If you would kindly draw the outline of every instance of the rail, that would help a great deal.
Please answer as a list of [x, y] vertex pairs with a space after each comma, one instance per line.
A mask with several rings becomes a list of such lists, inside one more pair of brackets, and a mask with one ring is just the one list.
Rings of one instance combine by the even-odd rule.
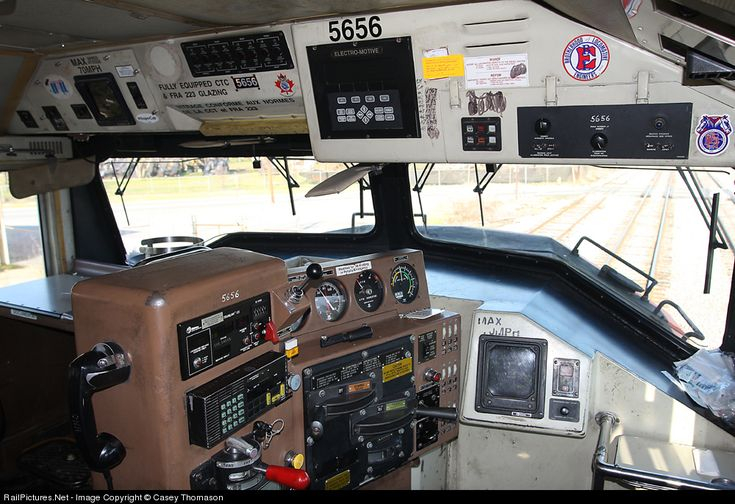
[[592, 490], [603, 490], [605, 480], [610, 479], [629, 483], [638, 487], [655, 488], [660, 489], [664, 488], [698, 490], [735, 490], [735, 483], [725, 478], [715, 478], [709, 482], [696, 480], [674, 475], [658, 473], [634, 468], [623, 467], [607, 461], [610, 445], [613, 426], [621, 422], [615, 413], [609, 412], [600, 412], [596, 414], [595, 419], [600, 428], [597, 445], [592, 463], [593, 481]]

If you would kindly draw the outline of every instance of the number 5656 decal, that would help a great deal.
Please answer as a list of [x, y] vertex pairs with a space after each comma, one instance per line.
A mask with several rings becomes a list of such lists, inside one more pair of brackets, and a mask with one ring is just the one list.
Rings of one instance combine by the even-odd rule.
[[329, 36], [330, 40], [336, 42], [342, 40], [349, 41], [355, 39], [361, 40], [370, 37], [376, 38], [381, 36], [382, 30], [379, 16], [372, 16], [368, 18], [364, 17], [359, 17], [355, 19], [345, 19], [341, 21], [335, 20], [329, 22]]

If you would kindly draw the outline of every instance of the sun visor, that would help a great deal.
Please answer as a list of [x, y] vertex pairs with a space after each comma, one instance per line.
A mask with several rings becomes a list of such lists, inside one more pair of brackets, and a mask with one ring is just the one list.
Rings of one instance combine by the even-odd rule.
[[46, 162], [12, 170], [8, 172], [9, 178], [10, 192], [14, 197], [19, 199], [48, 192], [87, 184], [93, 179], [95, 171], [95, 164], [83, 159], [77, 159], [65, 161], [50, 157]]

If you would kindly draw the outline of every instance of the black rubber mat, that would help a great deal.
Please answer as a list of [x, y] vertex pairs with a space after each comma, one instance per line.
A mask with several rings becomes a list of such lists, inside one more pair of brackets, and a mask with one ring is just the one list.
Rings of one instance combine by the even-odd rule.
[[90, 471], [83, 459], [81, 454], [73, 441], [65, 438], [57, 439], [49, 440], [26, 450], [18, 459], [18, 467], [36, 477], [53, 485], [63, 488], [76, 489], [83, 488], [89, 484]]

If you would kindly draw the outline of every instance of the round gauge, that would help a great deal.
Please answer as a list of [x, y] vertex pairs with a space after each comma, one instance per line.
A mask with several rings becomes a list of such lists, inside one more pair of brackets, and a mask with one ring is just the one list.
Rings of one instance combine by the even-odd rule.
[[402, 264], [397, 266], [392, 270], [390, 282], [391, 289], [396, 300], [403, 304], [408, 304], [414, 301], [418, 294], [419, 286], [418, 276], [414, 268], [407, 264]]
[[317, 312], [323, 320], [330, 322], [338, 320], [343, 314], [347, 305], [347, 301], [346, 296], [342, 287], [337, 281], [323, 281], [317, 288], [315, 294], [315, 305]]
[[366, 312], [373, 312], [377, 310], [382, 303], [383, 299], [384, 291], [383, 283], [377, 274], [372, 270], [367, 270], [360, 273], [355, 283], [354, 289], [355, 299], [359, 307]]

